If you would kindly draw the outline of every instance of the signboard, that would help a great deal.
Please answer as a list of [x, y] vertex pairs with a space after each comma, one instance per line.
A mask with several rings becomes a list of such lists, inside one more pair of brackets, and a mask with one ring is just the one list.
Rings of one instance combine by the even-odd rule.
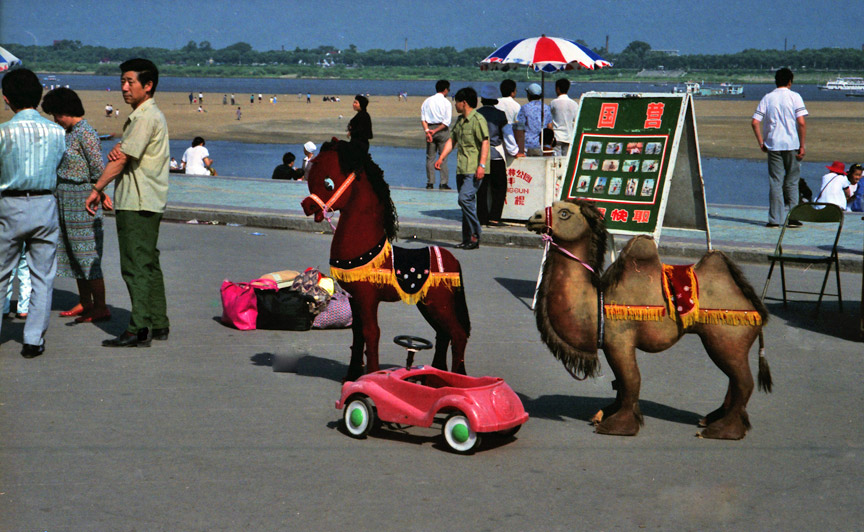
[[537, 211], [552, 203], [560, 194], [560, 190], [556, 189], [556, 183], [559, 187], [568, 160], [564, 157], [522, 157], [512, 159], [506, 170], [507, 190], [505, 203], [502, 213], [502, 219], [519, 221], [523, 222], [528, 219]]
[[689, 94], [650, 93], [634, 94], [589, 92], [582, 95], [573, 140], [559, 198], [564, 199], [580, 198], [594, 202], [605, 218], [606, 226], [610, 233], [627, 235], [650, 234], [659, 239], [662, 226], [704, 231], [710, 249], [710, 238], [692, 100]]

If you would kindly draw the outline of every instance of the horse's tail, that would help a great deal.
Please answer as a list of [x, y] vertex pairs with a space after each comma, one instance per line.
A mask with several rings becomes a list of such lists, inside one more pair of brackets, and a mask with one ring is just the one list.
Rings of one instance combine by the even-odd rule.
[[771, 393], [773, 383], [769, 365], [765, 356], [765, 345], [762, 331], [760, 330], [758, 338], [759, 340], [758, 376], [757, 378], [759, 390], [767, 393]]
[[755, 291], [739, 267], [722, 251], [717, 250], [713, 252], [718, 254], [723, 260], [727, 267], [734, 282], [753, 306], [755, 310], [759, 313], [763, 325], [769, 320], [769, 313], [763, 302], [757, 295]]
[[464, 279], [462, 274], [461, 263], [458, 267], [460, 282], [460, 286], [455, 291], [455, 300], [456, 306], [455, 311], [458, 319], [465, 329], [466, 337], [470, 337], [471, 329], [470, 319], [465, 292]]

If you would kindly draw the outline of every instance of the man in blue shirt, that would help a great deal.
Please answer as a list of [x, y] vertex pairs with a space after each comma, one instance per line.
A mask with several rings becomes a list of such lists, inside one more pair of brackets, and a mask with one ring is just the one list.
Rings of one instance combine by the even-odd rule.
[[541, 134], [544, 128], [552, 128], [552, 119], [551, 108], [545, 104], [541, 104], [542, 94], [542, 88], [537, 83], [531, 83], [525, 91], [529, 102], [520, 108], [514, 128], [514, 132], [517, 144], [519, 148], [517, 157], [526, 156], [542, 156]]
[[65, 132], [63, 128], [44, 118], [35, 110], [41, 99], [43, 87], [34, 73], [26, 69], [17, 69], [6, 74], [2, 80], [3, 99], [16, 115], [11, 120], [0, 125], [0, 293], [4, 293], [13, 268], [21, 256], [22, 246], [26, 244], [32, 283], [30, 307], [23, 333], [22, 357], [32, 358], [44, 353], [44, 335], [49, 322], [53, 284], [56, 268], [55, 258], [59, 232], [57, 203], [54, 194], [57, 178], [56, 170], [65, 152]]

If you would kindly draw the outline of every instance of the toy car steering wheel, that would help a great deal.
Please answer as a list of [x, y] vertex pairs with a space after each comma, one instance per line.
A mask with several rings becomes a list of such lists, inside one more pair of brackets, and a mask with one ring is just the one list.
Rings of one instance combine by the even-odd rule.
[[416, 351], [430, 349], [434, 346], [429, 340], [419, 337], [405, 335], [395, 336], [393, 340], [396, 344], [406, 348], [406, 349]]
[[393, 341], [398, 345], [406, 348], [408, 352], [406, 363], [406, 368], [410, 368], [413, 365], [414, 355], [417, 351], [430, 349], [434, 346], [429, 340], [419, 337], [405, 335], [395, 336]]

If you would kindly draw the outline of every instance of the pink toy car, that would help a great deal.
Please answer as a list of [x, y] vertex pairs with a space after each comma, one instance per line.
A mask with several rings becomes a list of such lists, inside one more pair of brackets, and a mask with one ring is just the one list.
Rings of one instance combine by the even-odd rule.
[[449, 448], [458, 453], [471, 453], [480, 445], [480, 433], [494, 433], [505, 437], [514, 435], [528, 418], [520, 399], [500, 377], [473, 377], [447, 372], [427, 366], [383, 370], [343, 384], [341, 398], [335, 405], [338, 410], [344, 407], [343, 416], [344, 427], [352, 438], [364, 438], [379, 421], [427, 427], [431, 426], [438, 414], [446, 415], [442, 428], [444, 440]]

